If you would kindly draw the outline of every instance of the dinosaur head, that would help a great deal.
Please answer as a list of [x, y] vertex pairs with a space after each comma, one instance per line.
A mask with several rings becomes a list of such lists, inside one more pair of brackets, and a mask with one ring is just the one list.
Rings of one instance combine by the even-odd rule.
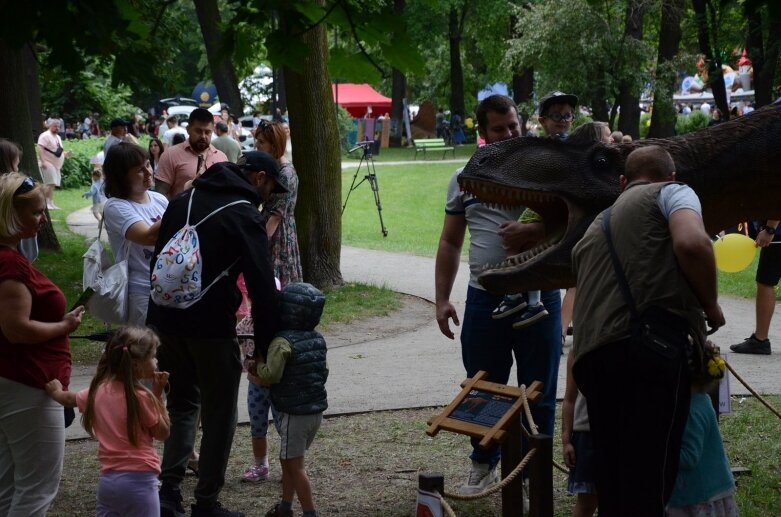
[[578, 145], [551, 138], [520, 137], [479, 148], [459, 176], [458, 181], [462, 188], [478, 197], [483, 204], [511, 207], [526, 206], [542, 216], [546, 238], [532, 249], [527, 250], [498, 264], [487, 265], [478, 280], [487, 290], [498, 293], [570, 287], [575, 284], [570, 261], [571, 251], [598, 213], [613, 203], [620, 193], [619, 177], [623, 170], [625, 154], [621, 146], [598, 143]]

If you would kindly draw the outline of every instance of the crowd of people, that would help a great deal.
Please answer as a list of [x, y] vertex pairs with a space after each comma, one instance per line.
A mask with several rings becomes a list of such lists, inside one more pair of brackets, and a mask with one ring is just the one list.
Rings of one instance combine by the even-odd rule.
[[[71, 363], [68, 336], [79, 327], [85, 309], [81, 304], [68, 311], [61, 290], [32, 265], [37, 256], [36, 234], [54, 207], [51, 191], [65, 157], [55, 115], [37, 142], [44, 184], [18, 172], [20, 149], [14, 142], [0, 140], [0, 390], [14, 396], [0, 398], [0, 515], [43, 516], [56, 495], [63, 465], [64, 431], [78, 406], [84, 428], [99, 441], [101, 467], [97, 493], [97, 514], [185, 516], [181, 486], [188, 466], [198, 473], [192, 516], [239, 516], [219, 503], [236, 428], [239, 382], [245, 372], [250, 382], [247, 396], [253, 456], [237, 475], [249, 483], [269, 478], [268, 427], [270, 412], [281, 439], [282, 494], [267, 516], [290, 516], [297, 496], [306, 517], [317, 515], [303, 460], [318, 431], [327, 405], [326, 341], [315, 331], [325, 303], [323, 293], [303, 281], [294, 214], [299, 184], [289, 153], [289, 130], [284, 122], [257, 120], [254, 151], [243, 152], [230, 119], [197, 107], [182, 129], [176, 116], [166, 119], [167, 129], [140, 148], [125, 121], [113, 119], [100, 156], [95, 156], [92, 187], [83, 196], [92, 198], [95, 217], [105, 225], [113, 255], [128, 261], [128, 322], [109, 339], [90, 387], [78, 392], [68, 391]], [[533, 291], [503, 297], [486, 291], [477, 280], [485, 264], [497, 263], [543, 240], [546, 230], [540, 216], [532, 211], [486, 205], [458, 185], [459, 168], [449, 182], [435, 269], [436, 320], [443, 335], [455, 339], [451, 324], [462, 325], [460, 336], [463, 363], [468, 377], [487, 370], [489, 382], [508, 383], [514, 360], [518, 384], [543, 383], [542, 397], [530, 410], [541, 434], [553, 435], [559, 364], [570, 322], [574, 322], [574, 347], [567, 360], [567, 386], [562, 412], [562, 440], [565, 462], [570, 469], [569, 491], [578, 495], [573, 515], [627, 516], [737, 516], [734, 486], [713, 410], [704, 393], [724, 374], [724, 363], [705, 338], [706, 325], [714, 331], [725, 323], [717, 297], [715, 259], [695, 192], [675, 180], [675, 164], [664, 149], [650, 144], [628, 154], [617, 202], [596, 218], [572, 253], [577, 283], [562, 300], [559, 290]], [[546, 137], [579, 145], [612, 145], [626, 140], [602, 122], [590, 122], [570, 131], [578, 108], [578, 97], [555, 90], [540, 100], [538, 123]], [[509, 97], [494, 94], [480, 102], [476, 114], [479, 136], [489, 145], [521, 135], [517, 105]], [[469, 475], [459, 490], [464, 496], [478, 494], [499, 480], [500, 447], [481, 448], [473, 437]], [[450, 299], [468, 230], [470, 278], [462, 324]], [[192, 297], [172, 296], [163, 283], [171, 264], [195, 256], [184, 284], [195, 286]], [[770, 353], [764, 321], [737, 352]], [[637, 332], [639, 317], [653, 330], [662, 322], [664, 347]], [[766, 248], [779, 221], [769, 221], [759, 230]], [[704, 369], [690, 370], [691, 354], [699, 353]], [[764, 273], [761, 284], [778, 283], [778, 275]], [[186, 249], [178, 244], [186, 232], [193, 237]], [[153, 440], [165, 442], [160, 459]], [[204, 433], [196, 452], [197, 427]]]

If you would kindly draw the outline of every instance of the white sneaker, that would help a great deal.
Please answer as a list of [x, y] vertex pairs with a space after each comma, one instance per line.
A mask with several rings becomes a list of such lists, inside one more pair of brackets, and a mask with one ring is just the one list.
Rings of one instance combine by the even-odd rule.
[[499, 475], [497, 471], [497, 467], [490, 468], [488, 464], [472, 461], [472, 464], [467, 482], [458, 488], [459, 495], [471, 495], [479, 493], [499, 481]]

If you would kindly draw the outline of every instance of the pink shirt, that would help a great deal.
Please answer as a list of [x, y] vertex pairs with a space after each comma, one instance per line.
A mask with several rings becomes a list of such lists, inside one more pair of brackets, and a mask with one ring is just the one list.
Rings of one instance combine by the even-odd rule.
[[[123, 384], [117, 380], [100, 383], [95, 394], [93, 428], [93, 432], [99, 443], [99, 458], [102, 474], [108, 471], [139, 472], [151, 472], [160, 473], [160, 460], [153, 443], [153, 439], [150, 429], [158, 424], [160, 417], [152, 393], [145, 389], [139, 388], [135, 390], [139, 401], [139, 419], [140, 425], [136, 433], [138, 447], [133, 447], [127, 435], [127, 406]], [[85, 413], [89, 389], [83, 389], [76, 394], [76, 401], [80, 412]]]
[[[155, 173], [155, 179], [166, 183], [171, 186], [167, 196], [172, 198], [182, 192], [186, 182], [195, 178], [198, 165], [198, 156], [191, 148], [188, 139], [184, 142], [167, 148], [162, 155], [157, 169]], [[227, 156], [221, 151], [211, 145], [204, 153], [204, 164], [199, 172], [203, 172], [215, 163], [228, 161]]]
[[58, 134], [55, 134], [48, 130], [40, 134], [37, 142], [39, 147], [41, 147], [40, 152], [41, 161], [52, 165], [59, 171], [62, 167], [65, 159], [64, 152], [58, 157], [48, 151], [55, 152], [57, 148], [62, 146], [62, 142]]

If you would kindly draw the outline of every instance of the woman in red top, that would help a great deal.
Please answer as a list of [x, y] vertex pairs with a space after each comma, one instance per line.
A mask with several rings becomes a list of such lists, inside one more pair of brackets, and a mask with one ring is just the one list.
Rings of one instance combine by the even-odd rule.
[[0, 176], [0, 516], [44, 516], [57, 492], [62, 468], [65, 435], [63, 409], [45, 393], [44, 384], [53, 379], [60, 379], [65, 386], [70, 382], [71, 363], [68, 335], [79, 326], [84, 310], [81, 306], [66, 314], [66, 301], [62, 292], [17, 251], [20, 240], [34, 237], [46, 219], [46, 203], [42, 188], [30, 178], [16, 172]]

